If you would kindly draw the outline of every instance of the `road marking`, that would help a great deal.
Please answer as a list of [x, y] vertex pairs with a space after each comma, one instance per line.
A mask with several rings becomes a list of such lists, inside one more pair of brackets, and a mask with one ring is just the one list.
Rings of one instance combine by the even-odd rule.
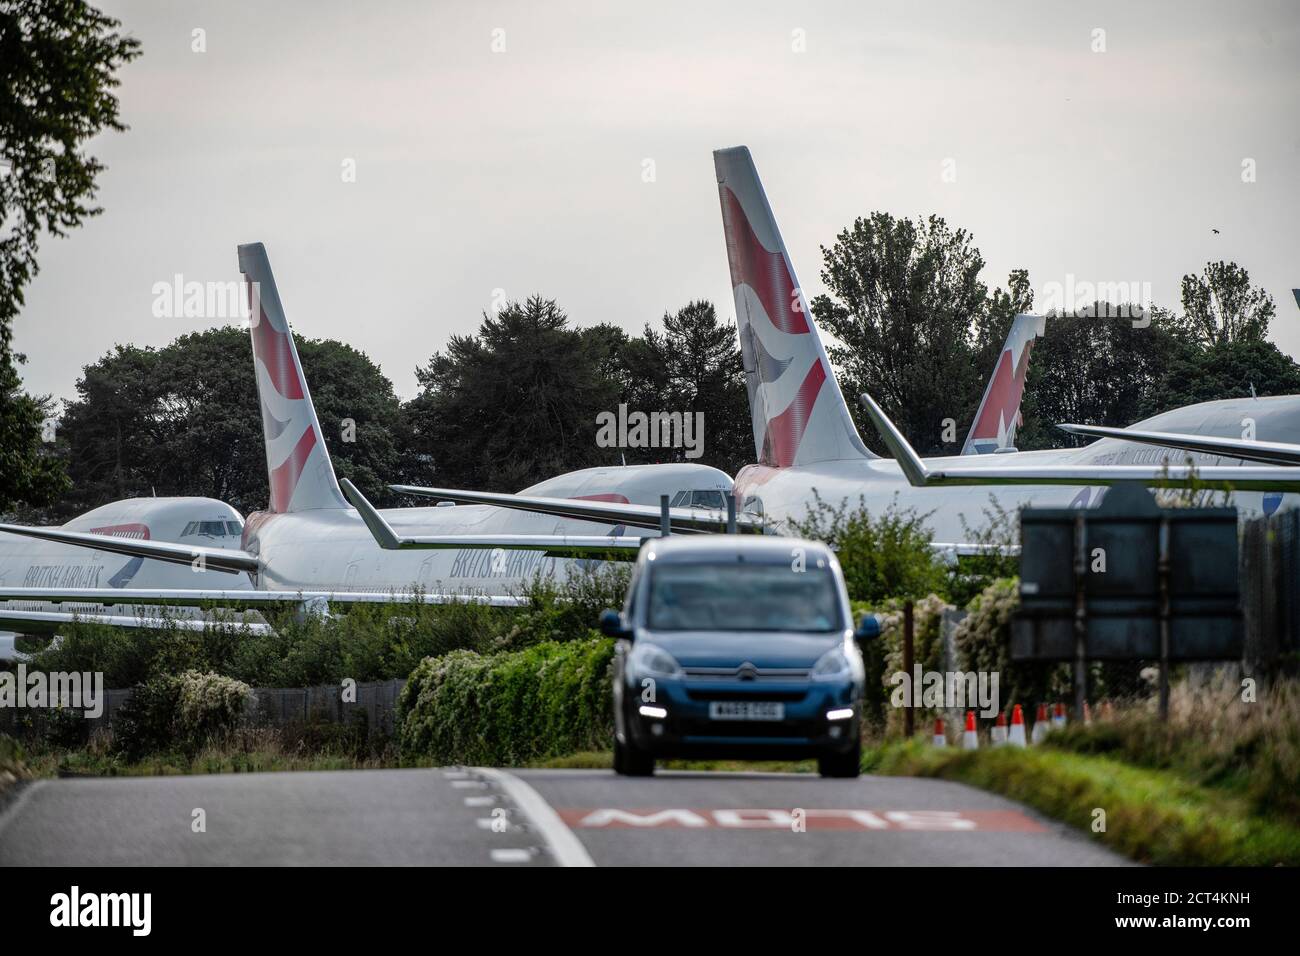
[[839, 830], [937, 832], [1045, 832], [1046, 828], [1021, 812], [1013, 810], [977, 811], [840, 809], [679, 808], [563, 808], [554, 812], [571, 828], [628, 829], [698, 829], [707, 828], [749, 830]]
[[521, 779], [504, 771], [493, 768], [474, 768], [476, 772], [493, 781], [533, 824], [536, 830], [546, 842], [554, 858], [559, 865], [589, 867], [596, 865], [582, 844], [552, 807], [531, 786]]
[[464, 798], [464, 805], [468, 807], [481, 807], [494, 805], [497, 801], [496, 797], [489, 795], [478, 795], [474, 796], [469, 796]]
[[476, 780], [452, 780], [452, 787], [455, 789], [483, 789], [487, 786], [485, 782]]
[[515, 863], [530, 862], [533, 857], [533, 851], [526, 849], [493, 849], [491, 852], [491, 861], [499, 863]]
[[[27, 784], [9, 801], [8, 805], [0, 809], [0, 833], [17, 817], [19, 809], [29, 800], [33, 792], [41, 788], [46, 784], [47, 780], [36, 780]], [[20, 784], [14, 784], [11, 786], [20, 786]]]

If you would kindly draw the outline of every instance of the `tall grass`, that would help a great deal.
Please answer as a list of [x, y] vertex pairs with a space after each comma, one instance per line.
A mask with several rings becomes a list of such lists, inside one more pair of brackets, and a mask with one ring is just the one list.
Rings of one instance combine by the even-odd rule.
[[1248, 800], [1256, 814], [1280, 816], [1300, 825], [1300, 681], [1282, 678], [1255, 686], [1253, 703], [1248, 701], [1241, 681], [1224, 668], [1208, 679], [1180, 681], [1171, 688], [1169, 720], [1160, 721], [1155, 700], [1133, 700], [1116, 707], [1108, 716], [1089, 725], [1075, 724], [1049, 735], [1047, 743], [1052, 748], [1115, 758], [1139, 766], [1171, 770], [1196, 784], [1232, 792]]

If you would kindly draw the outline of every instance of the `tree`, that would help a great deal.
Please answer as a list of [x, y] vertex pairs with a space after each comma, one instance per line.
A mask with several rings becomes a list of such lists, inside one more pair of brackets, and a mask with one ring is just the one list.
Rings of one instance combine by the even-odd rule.
[[1134, 325], [1133, 319], [1100, 317], [1128, 315], [1123, 306], [1101, 304], [1078, 315], [1048, 315], [1044, 335], [1036, 342], [1028, 372], [1022, 406], [1024, 424], [1017, 435], [1017, 447], [1027, 450], [1085, 444], [1089, 439], [1068, 435], [1055, 427], [1058, 423], [1073, 422], [1123, 427], [1141, 419], [1174, 359], [1189, 348], [1175, 321], [1165, 312], [1154, 309], [1149, 325]]
[[485, 314], [477, 335], [451, 337], [445, 352], [437, 352], [416, 374], [422, 390], [407, 406], [415, 448], [433, 469], [429, 478], [445, 485], [512, 492], [565, 471], [618, 461], [617, 450], [599, 448], [596, 443], [596, 414], [617, 408], [621, 383], [608, 374], [621, 338], [604, 326], [583, 330], [573, 328], [556, 302], [535, 295], [524, 302], [510, 302], [495, 315]]
[[1182, 348], [1172, 356], [1166, 372], [1139, 409], [1139, 418], [1144, 418], [1176, 407], [1221, 399], [1238, 397], [1300, 394], [1300, 366], [1272, 343], [1260, 338], [1220, 343], [1208, 348], [1196, 346]]
[[[734, 325], [721, 323], [711, 302], [692, 301], [674, 313], [664, 313], [662, 333], [647, 323], [642, 338], [628, 340], [621, 355], [626, 385], [622, 400], [633, 410], [703, 413], [704, 445], [700, 459], [733, 475], [742, 467], [755, 459], [754, 441], [740, 349]], [[627, 460], [647, 462], [688, 460], [681, 449], [667, 455], [662, 449], [629, 450]]]
[[[986, 310], [977, 318], [974, 331], [973, 355], [976, 368], [982, 371], [986, 381], [993, 373], [1015, 316], [1032, 312], [1034, 296], [1027, 269], [1015, 269], [1009, 274], [1007, 291], [997, 288], [990, 294]], [[971, 409], [971, 418], [978, 406]]]
[[79, 0], [10, 0], [0, 12], [0, 197], [0, 357], [0, 510], [22, 501], [32, 506], [53, 500], [67, 485], [58, 462], [43, 451], [41, 438], [47, 403], [21, 393], [17, 368], [23, 357], [12, 354], [12, 323], [23, 303], [23, 289], [37, 273], [38, 240], [42, 230], [59, 237], [101, 211], [91, 205], [102, 163], [83, 152], [82, 145], [105, 129], [124, 130], [118, 116], [115, 70], [139, 54], [138, 42], [115, 32], [119, 23]]
[[970, 421], [1014, 315], [1033, 302], [1025, 271], [1012, 272], [1009, 293], [996, 292], [992, 301], [979, 275], [985, 263], [966, 230], [952, 230], [941, 217], [913, 220], [877, 211], [840, 232], [833, 246], [822, 248], [824, 265], [821, 276], [832, 295], [819, 296], [811, 305], [817, 319], [838, 341], [827, 352], [840, 371], [839, 380], [863, 438], [874, 449], [883, 453], [883, 445], [858, 406], [857, 395], [867, 390], [915, 446], [923, 452], [956, 451], [945, 439], [945, 419], [956, 421], [956, 442]]
[[1264, 340], [1275, 311], [1274, 299], [1264, 290], [1251, 284], [1248, 271], [1232, 262], [1207, 262], [1201, 275], [1185, 275], [1182, 280], [1181, 299], [1184, 311], [1180, 323], [1196, 341], [1211, 348], [1226, 343]]
[[12, 356], [5, 346], [0, 346], [0, 511], [7, 511], [20, 503], [35, 507], [53, 502], [67, 487], [68, 480], [60, 460], [47, 452], [43, 442], [45, 421], [51, 417], [52, 403], [47, 399], [36, 398], [22, 393], [16, 365], [22, 356]]
[[[221, 499], [246, 513], [266, 506], [268, 491], [263, 435], [247, 330], [233, 326], [184, 335], [161, 350], [118, 345], [113, 352], [86, 368], [77, 384], [78, 398], [67, 405], [60, 429], [60, 440], [66, 447], [73, 490], [61, 507], [61, 514], [73, 514], [118, 498], [150, 495], [194, 495]], [[377, 501], [393, 500], [385, 484], [402, 476], [396, 435], [400, 427], [400, 405], [389, 382], [365, 354], [333, 340], [297, 339], [296, 344], [330, 454], [339, 476], [350, 478]]]

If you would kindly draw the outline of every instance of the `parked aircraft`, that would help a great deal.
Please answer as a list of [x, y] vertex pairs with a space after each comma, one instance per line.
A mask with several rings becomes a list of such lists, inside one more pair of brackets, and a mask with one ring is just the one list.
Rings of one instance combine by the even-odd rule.
[[[215, 602], [244, 609], [287, 603], [307, 609], [327, 603], [388, 602], [417, 590], [427, 602], [470, 599], [509, 605], [539, 572], [561, 578], [593, 556], [636, 552], [641, 535], [659, 529], [661, 493], [678, 504], [669, 510], [673, 530], [685, 534], [726, 525], [721, 505], [733, 482], [724, 472], [701, 464], [682, 463], [586, 469], [551, 478], [520, 493], [585, 503], [587, 509], [575, 514], [526, 514], [485, 506], [457, 506], [448, 501], [435, 506], [367, 513], [423, 554], [392, 554], [378, 547], [363, 518], [345, 499], [344, 490], [364, 502], [350, 485], [337, 480], [263, 245], [239, 246], [239, 261], [250, 291], [252, 349], [263, 424], [270, 493], [269, 508], [244, 520], [224, 503], [199, 499], [133, 499], [108, 505], [59, 528], [0, 525], [6, 545], [0, 559], [0, 625], [19, 631], [48, 631], [80, 614], [116, 624], [135, 624], [139, 608], [160, 604], [196, 606]], [[601, 507], [620, 507], [618, 514], [600, 514]], [[739, 524], [754, 529], [757, 523], [741, 518]]]
[[[714, 153], [740, 335], [762, 350], [754, 364], [751, 391], [758, 462], [737, 474], [736, 487], [746, 509], [779, 521], [804, 517], [815, 493], [830, 503], [861, 501], [876, 514], [895, 502], [924, 514], [938, 541], [961, 542], [966, 528], [980, 526], [991, 495], [1001, 509], [1012, 510], [1023, 504], [1086, 506], [1101, 487], [1124, 479], [1233, 489], [1235, 504], [1247, 511], [1263, 511], [1263, 493], [1300, 490], [1300, 470], [1205, 461], [1196, 465], [1194, 477], [1174, 453], [1144, 461], [1115, 444], [998, 455], [927, 458], [921, 474], [895, 448], [895, 460], [877, 458], [864, 447], [831, 372], [824, 349], [748, 149], [741, 147]], [[1193, 407], [1166, 414], [1176, 421], [1195, 422], [1201, 417]], [[870, 401], [877, 427], [888, 421]], [[1281, 403], [1300, 410], [1299, 398]], [[940, 484], [948, 486], [939, 494], [929, 488]]]
[[[1252, 466], [1218, 452], [1188, 464], [1176, 453], [1111, 438], [1080, 448], [920, 459], [869, 397], [863, 397], [869, 413], [896, 454], [895, 460], [877, 457], [863, 444], [844, 400], [748, 149], [739, 146], [713, 153], [751, 410], [757, 460], [737, 474], [734, 487], [745, 515], [762, 518], [775, 529], [806, 517], [819, 498], [833, 506], [862, 503], [875, 514], [895, 505], [923, 514], [941, 550], [972, 548], [967, 531], [981, 527], [991, 502], [1008, 511], [1025, 504], [1082, 507], [1096, 502], [1106, 486], [1125, 480], [1172, 487], [1195, 486], [1231, 490], [1233, 503], [1247, 513], [1267, 512], [1300, 490], [1300, 468]], [[1229, 402], [1176, 409], [1139, 425], [1193, 431], [1225, 428], [1242, 407]], [[1257, 400], [1258, 437], [1291, 438], [1300, 422], [1300, 396]], [[431, 488], [403, 490], [530, 510], [548, 507], [548, 503], [469, 491]], [[1011, 380], [1023, 387], [1023, 354], [1013, 359]], [[978, 415], [967, 450], [987, 433], [979, 426], [987, 408]], [[1008, 431], [1013, 417], [1004, 410], [998, 417], [995, 433]]]

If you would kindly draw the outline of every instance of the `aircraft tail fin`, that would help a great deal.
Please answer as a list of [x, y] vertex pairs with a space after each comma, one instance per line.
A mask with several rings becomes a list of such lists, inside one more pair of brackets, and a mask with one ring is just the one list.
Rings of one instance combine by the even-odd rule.
[[1035, 339], [1044, 334], [1045, 317], [1021, 313], [1014, 319], [987, 386], [962, 450], [963, 455], [991, 453], [1000, 449], [1014, 447], [1014, 436], [1020, 421], [1020, 408], [1030, 356]]
[[283, 513], [320, 509], [345, 509], [349, 507], [339, 488], [325, 442], [263, 244], [253, 243], [238, 246], [239, 267], [245, 278], [250, 303], [250, 327], [255, 373], [261, 409], [270, 489], [270, 512]]
[[747, 146], [714, 151], [714, 158], [758, 463], [777, 468], [830, 460], [874, 458], [862, 442], [843, 397], [789, 257]]

